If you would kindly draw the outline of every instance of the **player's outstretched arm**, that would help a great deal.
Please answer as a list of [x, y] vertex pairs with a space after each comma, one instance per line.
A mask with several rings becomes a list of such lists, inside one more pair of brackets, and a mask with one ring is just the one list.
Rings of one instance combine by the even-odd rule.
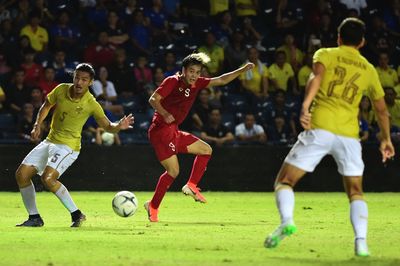
[[320, 86], [325, 70], [325, 69], [324, 65], [318, 62], [317, 62], [313, 64], [313, 70], [307, 83], [300, 117], [300, 121], [302, 126], [305, 130], [311, 129], [311, 115], [309, 111], [311, 105], [314, 99], [320, 88]]
[[112, 133], [116, 133], [120, 131], [121, 130], [125, 130], [131, 128], [132, 128], [132, 124], [134, 123], [134, 118], [132, 114], [130, 114], [127, 116], [125, 115], [124, 117], [120, 119], [118, 123], [111, 122], [106, 116], [102, 118], [96, 120], [100, 127], [104, 128], [105, 131]]
[[38, 112], [35, 123], [34, 122], [33, 128], [31, 132], [31, 136], [32, 140], [36, 140], [39, 138], [42, 124], [43, 120], [44, 121], [48, 114], [51, 109], [54, 105], [49, 102], [47, 98], [46, 99], [44, 103], [43, 103]]
[[252, 63], [247, 63], [241, 67], [231, 72], [229, 72], [217, 77], [211, 78], [211, 80], [208, 86], [206, 87], [221, 86], [225, 85], [227, 84], [236, 78], [242, 73], [254, 68], [254, 64]]
[[381, 99], [373, 101], [374, 109], [377, 117], [377, 121], [380, 129], [380, 133], [379, 137], [381, 142], [380, 145], [380, 149], [382, 156], [382, 162], [386, 162], [386, 160], [392, 158], [395, 154], [394, 148], [390, 137], [390, 127], [389, 114], [383, 97]]

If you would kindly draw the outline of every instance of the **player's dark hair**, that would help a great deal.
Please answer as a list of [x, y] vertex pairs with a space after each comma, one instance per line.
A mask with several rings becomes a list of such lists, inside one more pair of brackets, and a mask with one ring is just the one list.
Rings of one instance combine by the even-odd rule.
[[94, 68], [90, 64], [86, 63], [81, 63], [77, 65], [74, 72], [79, 71], [85, 72], [89, 73], [89, 74], [92, 80], [94, 78], [95, 74]]
[[351, 17], [353, 18], [347, 18], [342, 21], [338, 28], [338, 32], [342, 41], [344, 45], [358, 46], [362, 41], [366, 30], [364, 22], [359, 19], [355, 18]]
[[182, 62], [182, 66], [185, 68], [186, 68], [192, 65], [199, 65], [203, 67], [207, 64], [210, 60], [209, 56], [204, 53], [192, 53], [184, 58]]

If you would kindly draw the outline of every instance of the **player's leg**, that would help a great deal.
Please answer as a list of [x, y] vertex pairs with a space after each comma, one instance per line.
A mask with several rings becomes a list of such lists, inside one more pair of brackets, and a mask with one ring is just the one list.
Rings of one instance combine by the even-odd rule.
[[293, 188], [297, 183], [304, 175], [305, 171], [293, 165], [284, 162], [279, 172], [274, 185], [275, 195], [276, 204], [280, 214], [281, 219], [281, 223], [266, 239], [264, 245], [268, 248], [272, 248], [277, 246], [282, 239], [296, 232], [297, 229], [294, 223], [293, 216], [295, 201], [294, 193]]
[[343, 179], [345, 190], [350, 202], [350, 217], [354, 232], [355, 236], [355, 254], [358, 256], [369, 256], [369, 253], [367, 243], [368, 212], [368, 207], [366, 201], [364, 200], [362, 186], [362, 176], [344, 176]]
[[46, 164], [48, 155], [49, 147], [49, 142], [43, 141], [36, 146], [24, 159], [21, 164], [18, 168], [15, 175], [18, 186], [20, 190], [24, 205], [28, 212], [29, 216], [28, 220], [16, 226], [28, 226], [32, 227], [43, 226], [44, 223], [37, 209], [36, 204], [36, 195], [35, 188], [31, 180], [37, 173], [41, 174]]
[[176, 155], [172, 155], [172, 156], [160, 162], [166, 171], [160, 176], [153, 196], [151, 200], [145, 203], [145, 209], [147, 210], [149, 219], [152, 222], [158, 222], [158, 209], [167, 191], [179, 173], [179, 164], [178, 159]]
[[71, 216], [72, 223], [71, 227], [79, 227], [83, 221], [87, 220], [86, 219], [85, 215], [80, 211], [74, 202], [68, 190], [58, 179], [73, 163], [77, 159], [79, 152], [73, 150], [69, 147], [65, 145], [55, 144], [51, 143], [49, 147], [49, 155], [48, 159], [47, 164], [41, 176], [41, 180], [43, 184], [49, 191], [53, 192], [55, 196], [59, 199], [66, 209], [70, 212]]
[[192, 168], [190, 176], [186, 185], [182, 188], [182, 192], [186, 195], [188, 195], [194, 198], [194, 200], [202, 203], [206, 203], [205, 197], [200, 193], [200, 189], [198, 188], [198, 184], [203, 176], [206, 169], [212, 153], [212, 149], [210, 145], [194, 136], [191, 134], [184, 132], [180, 132], [179, 145], [178, 149], [182, 152], [188, 153], [196, 155]]
[[21, 164], [18, 168], [15, 175], [16, 179], [23, 201], [25, 207], [29, 215], [29, 219], [16, 226], [22, 226], [39, 227], [45, 225], [38, 211], [36, 204], [36, 195], [35, 188], [31, 180], [34, 175], [38, 174], [36, 168], [32, 166]]

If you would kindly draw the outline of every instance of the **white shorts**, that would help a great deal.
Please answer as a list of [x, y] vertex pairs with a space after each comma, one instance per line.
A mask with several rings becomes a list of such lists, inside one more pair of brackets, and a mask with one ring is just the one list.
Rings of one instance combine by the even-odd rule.
[[364, 169], [364, 164], [362, 160], [362, 150], [360, 142], [356, 139], [337, 135], [325, 130], [319, 129], [314, 129], [301, 132], [298, 137], [298, 140], [290, 151], [285, 160], [286, 163], [293, 165], [307, 172], [312, 172], [324, 156], [328, 154], [332, 155], [336, 162], [338, 167], [338, 171], [341, 175], [348, 176], [362, 176]]
[[35, 167], [39, 175], [42, 175], [44, 170], [47, 165], [54, 169], [58, 171], [60, 177], [77, 158], [80, 153], [72, 150], [69, 146], [61, 144], [55, 144], [47, 140], [45, 140], [40, 143], [26, 156], [22, 162], [22, 164], [31, 166]]

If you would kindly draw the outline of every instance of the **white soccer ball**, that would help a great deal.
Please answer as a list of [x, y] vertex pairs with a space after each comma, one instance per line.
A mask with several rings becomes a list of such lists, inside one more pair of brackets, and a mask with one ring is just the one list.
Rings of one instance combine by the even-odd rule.
[[114, 141], [114, 134], [112, 133], [107, 132], [103, 132], [101, 136], [103, 144], [103, 145], [108, 146], [109, 146], [113, 145]]
[[118, 215], [122, 217], [128, 217], [133, 215], [136, 211], [138, 207], [138, 200], [134, 194], [134, 193], [127, 191], [119, 191], [114, 197], [112, 201], [112, 205], [114, 212]]

